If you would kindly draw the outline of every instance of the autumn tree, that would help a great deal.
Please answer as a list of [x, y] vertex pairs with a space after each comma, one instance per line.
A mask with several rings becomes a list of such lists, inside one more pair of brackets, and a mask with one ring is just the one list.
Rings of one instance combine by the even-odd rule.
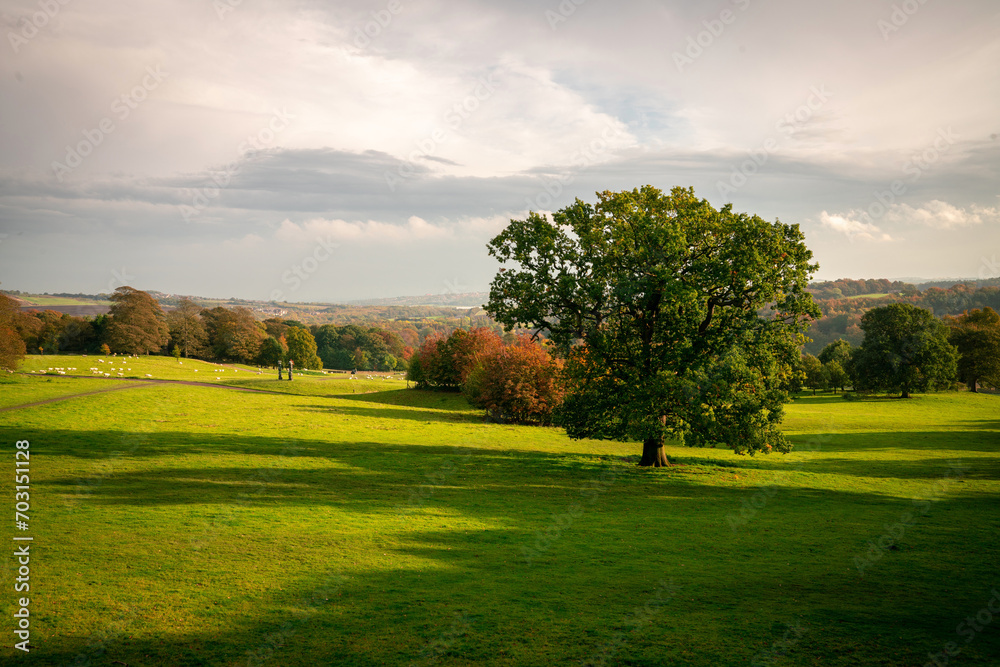
[[129, 354], [148, 354], [159, 350], [169, 341], [169, 331], [164, 312], [154, 298], [147, 293], [128, 286], [118, 287], [109, 299], [112, 303], [110, 310], [111, 322], [108, 327], [107, 333], [109, 346], [112, 351]]
[[502, 341], [496, 333], [487, 328], [477, 328], [470, 331], [456, 329], [447, 337], [428, 337], [414, 355], [418, 360], [418, 369], [414, 369], [408, 377], [420, 386], [452, 390], [460, 389], [474, 368], [488, 356], [502, 347]]
[[514, 344], [485, 351], [468, 375], [463, 385], [463, 392], [472, 404], [485, 410], [491, 420], [501, 422], [547, 425], [551, 424], [554, 412], [561, 405], [565, 391], [560, 376], [561, 363], [558, 359], [554, 359], [544, 347], [526, 337], [522, 337]]
[[766, 221], [757, 216], [734, 212], [729, 204], [718, 211], [690, 189], [676, 188], [668, 194], [649, 186], [631, 191], [599, 193], [596, 206], [578, 200], [549, 218], [535, 213], [514, 221], [488, 244], [491, 256], [506, 264], [492, 282], [487, 312], [507, 329], [525, 327], [547, 334], [565, 359], [569, 383], [560, 418], [570, 437], [643, 441], [642, 466], [666, 466], [665, 437], [682, 436], [687, 445], [724, 444], [739, 453], [792, 449], [778, 428], [788, 396], [782, 379], [796, 362], [807, 320], [821, 314], [804, 288], [815, 268], [798, 226]]
[[264, 325], [255, 319], [252, 311], [244, 307], [229, 309], [221, 307], [203, 311], [202, 315], [209, 338], [209, 345], [215, 358], [250, 363], [257, 357], [266, 334]]
[[946, 388], [955, 380], [958, 351], [948, 341], [948, 328], [929, 311], [909, 304], [894, 303], [869, 310], [863, 317], [861, 323], [864, 339], [860, 347], [853, 354], [849, 371], [853, 386], [859, 391], [899, 391], [902, 398], [909, 398], [912, 391]]
[[167, 318], [170, 335], [175, 349], [180, 349], [184, 357], [199, 356], [205, 351], [208, 341], [208, 335], [200, 316], [202, 308], [189, 299], [181, 299], [175, 309], [168, 314]]
[[959, 379], [965, 383], [973, 393], [980, 383], [996, 388], [1000, 386], [1000, 315], [990, 307], [963, 312], [961, 316], [945, 318], [945, 322], [949, 327], [949, 339], [959, 352], [958, 366]]
[[0, 294], [0, 369], [9, 370], [15, 370], [17, 366], [24, 357], [26, 352], [26, 344], [19, 334], [15, 323], [19, 310], [18, 302], [4, 294]]

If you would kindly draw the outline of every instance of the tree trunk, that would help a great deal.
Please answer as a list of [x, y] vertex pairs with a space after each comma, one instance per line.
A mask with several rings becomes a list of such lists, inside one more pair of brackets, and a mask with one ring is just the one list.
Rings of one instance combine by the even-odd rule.
[[901, 398], [906, 399], [910, 398], [910, 395], [907, 388], [903, 388]]
[[663, 439], [662, 438], [649, 438], [643, 441], [643, 455], [638, 465], [643, 466], [664, 467], [670, 465], [665, 453]]

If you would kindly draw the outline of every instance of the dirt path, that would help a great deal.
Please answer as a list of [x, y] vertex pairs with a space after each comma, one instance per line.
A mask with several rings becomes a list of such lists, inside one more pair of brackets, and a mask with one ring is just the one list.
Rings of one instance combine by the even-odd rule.
[[[156, 384], [170, 384], [209, 387], [239, 391], [287, 396], [286, 393], [251, 388], [223, 385], [204, 382], [157, 379], [122, 378], [92, 378], [88, 376], [59, 376], [70, 378], [128, 382], [135, 383], [130, 386], [123, 386], [101, 389], [58, 397], [30, 403], [4, 407], [0, 407], [0, 412], [32, 407], [43, 405], [66, 400], [103, 393], [152, 386]], [[38, 374], [22, 373], [20, 374], [38, 377]]]

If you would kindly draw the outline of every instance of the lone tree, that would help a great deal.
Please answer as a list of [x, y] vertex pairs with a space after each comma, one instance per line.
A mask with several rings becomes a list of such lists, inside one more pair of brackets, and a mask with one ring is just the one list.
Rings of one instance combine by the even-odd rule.
[[128, 286], [124, 286], [116, 289], [109, 298], [112, 303], [110, 308], [111, 322], [108, 328], [108, 340], [111, 351], [131, 354], [146, 354], [157, 351], [169, 341], [169, 331], [165, 316], [157, 301], [147, 293]]
[[870, 310], [863, 315], [860, 326], [864, 333], [864, 339], [860, 347], [855, 350], [850, 365], [851, 379], [855, 389], [862, 391], [899, 391], [902, 398], [909, 398], [911, 392], [945, 388], [952, 383], [956, 375], [957, 350], [948, 341], [948, 328], [928, 310], [902, 303], [894, 303]]
[[956, 346], [960, 355], [958, 366], [959, 378], [966, 383], [971, 391], [976, 393], [978, 384], [983, 383], [995, 388], [1000, 386], [1000, 316], [992, 309], [988, 307], [964, 312], [961, 316], [944, 318], [950, 329], [949, 341]]
[[647, 185], [632, 191], [598, 193], [596, 206], [579, 200], [554, 214], [552, 221], [534, 212], [510, 225], [489, 243], [489, 253], [502, 262], [516, 262], [516, 268], [502, 268], [492, 283], [487, 312], [508, 328], [527, 327], [546, 334], [566, 359], [567, 394], [559, 417], [570, 437], [643, 441], [642, 467], [668, 465], [663, 445], [666, 436], [682, 436], [689, 446], [724, 444], [738, 453], [789, 451], [791, 446], [778, 429], [788, 395], [781, 385], [796, 363], [807, 320], [820, 314], [805, 288], [815, 268], [798, 226], [765, 221], [759, 217], [733, 212], [729, 204], [718, 211], [688, 188], [674, 188], [669, 195]]

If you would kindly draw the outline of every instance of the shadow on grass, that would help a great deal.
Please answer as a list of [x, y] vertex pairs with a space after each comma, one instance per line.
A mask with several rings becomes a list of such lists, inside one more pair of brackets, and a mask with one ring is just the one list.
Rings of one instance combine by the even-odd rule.
[[303, 406], [303, 409], [320, 412], [326, 414], [337, 414], [357, 417], [407, 420], [423, 422], [466, 423], [485, 423], [482, 415], [465, 411], [441, 409], [394, 409], [387, 407], [368, 407], [321, 404]]
[[[122, 605], [138, 608], [114, 639], [96, 644], [77, 634], [51, 637], [37, 652], [45, 664], [74, 664], [80, 654], [99, 664], [188, 665], [567, 664], [590, 659], [612, 644], [617, 652], [611, 664], [747, 664], [777, 640], [771, 625], [797, 618], [813, 629], [798, 650], [817, 665], [827, 653], [851, 646], [854, 659], [871, 664], [890, 651], [904, 665], [935, 649], [964, 615], [981, 607], [977, 585], [991, 562], [993, 524], [956, 521], [962, 531], [951, 533], [929, 516], [899, 552], [888, 553], [864, 580], [852, 569], [851, 558], [894, 521], [909, 500], [846, 490], [782, 488], [737, 532], [725, 522], [756, 490], [717, 485], [681, 467], [657, 471], [549, 452], [484, 450], [362, 441], [336, 444], [318, 439], [222, 436], [167, 431], [150, 434], [136, 451], [88, 487], [79, 502], [94, 505], [89, 516], [127, 522], [134, 508], [171, 507], [154, 547], [174, 550], [169, 557], [142, 543], [112, 542], [117, 557], [100, 560], [101, 577], [117, 585], [86, 601], [109, 609], [94, 616], [97, 626], [114, 624]], [[184, 593], [182, 607], [168, 612], [194, 619], [205, 631], [176, 631], [128, 591], [129, 567], [159, 559], [168, 562], [163, 587]], [[51, 430], [40, 433], [47, 457], [108, 458], [120, 442], [120, 432]], [[629, 623], [636, 608], [654, 597], [659, 579], [674, 579], [680, 590], [639, 633]], [[219, 516], [214, 535], [185, 566], [176, 560], [198, 536], [181, 527], [195, 516]], [[948, 499], [949, 516], [988, 516], [993, 500], [988, 494], [964, 497], [956, 490]], [[883, 463], [902, 478], [939, 476], [937, 459]], [[258, 568], [273, 570], [267, 587], [252, 589], [223, 583]], [[337, 547], [345, 539], [370, 541], [380, 559], [354, 563], [355, 546]], [[38, 488], [73, 495], [79, 480], [41, 477]], [[190, 456], [222, 453], [245, 455], [245, 467], [232, 460], [191, 462]], [[283, 568], [305, 562], [321, 563], [311, 575], [282, 576]], [[322, 513], [334, 508], [336, 519], [366, 527], [349, 533]], [[559, 518], [573, 502], [583, 507], [572, 523]], [[530, 567], [522, 554], [548, 539]], [[998, 641], [982, 636], [974, 650], [989, 651]], [[301, 521], [312, 511], [317, 519], [304, 537]], [[903, 637], [897, 628], [917, 628], [924, 634]], [[137, 458], [144, 468], [127, 471]], [[938, 579], [924, 572], [939, 566]], [[614, 644], [617, 631], [629, 640]], [[100, 534], [104, 526], [82, 528]]]

